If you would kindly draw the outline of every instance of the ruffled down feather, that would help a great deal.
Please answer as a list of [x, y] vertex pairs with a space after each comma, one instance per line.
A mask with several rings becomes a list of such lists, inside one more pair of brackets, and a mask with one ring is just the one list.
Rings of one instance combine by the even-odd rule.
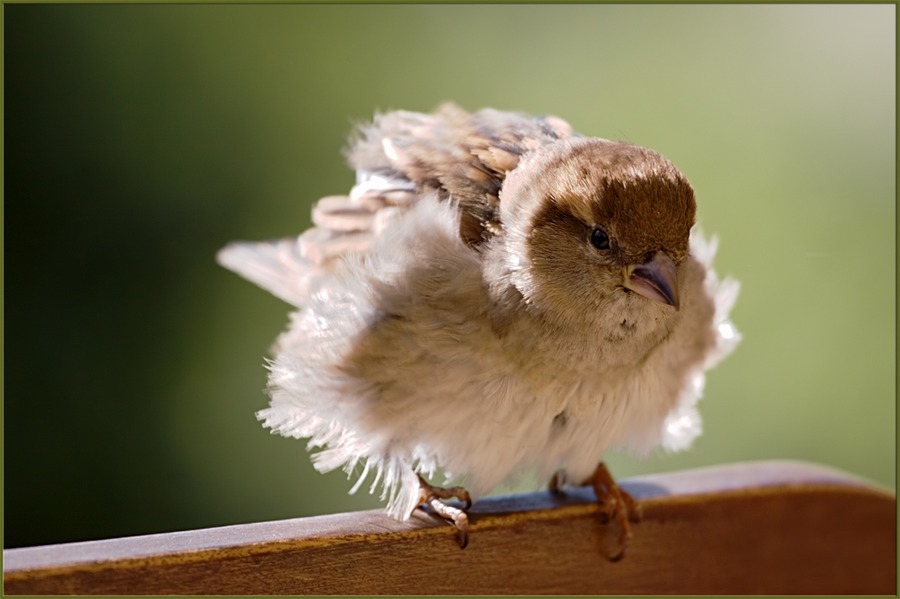
[[713, 325], [715, 332], [715, 344], [702, 365], [689, 375], [687, 387], [683, 391], [674, 410], [668, 415], [663, 424], [662, 445], [667, 451], [680, 451], [688, 448], [702, 432], [702, 421], [696, 406], [698, 401], [702, 396], [705, 384], [705, 372], [716, 365], [733, 351], [741, 339], [740, 334], [730, 319], [730, 312], [736, 301], [740, 287], [739, 282], [732, 278], [719, 279], [712, 265], [718, 246], [718, 238], [714, 236], [707, 240], [698, 226], [691, 231], [690, 243], [691, 253], [706, 269], [706, 277], [704, 283], [707, 294], [713, 299], [714, 307]]
[[[343, 314], [337, 327], [319, 331], [322, 321], [312, 316], [316, 311], [304, 310], [293, 314], [294, 321], [288, 334], [317, 339], [314, 343], [329, 350], [325, 352], [303, 351], [292, 358], [282, 352], [276, 362], [270, 363], [272, 406], [257, 413], [257, 417], [274, 433], [296, 438], [309, 438], [308, 449], [313, 450], [312, 461], [317, 470], [324, 473], [340, 468], [351, 477], [358, 476], [350, 492], [354, 493], [368, 483], [369, 493], [374, 493], [380, 484], [388, 515], [406, 521], [417, 506], [419, 495], [418, 471], [427, 477], [433, 476], [439, 465], [425, 447], [419, 446], [396, 453], [391, 451], [390, 439], [369, 430], [364, 436], [357, 432], [366, 428], [355, 421], [360, 411], [354, 409], [355, 402], [347, 403], [346, 397], [365, 398], [371, 391], [328, 367], [328, 360], [347, 349], [356, 331], [364, 330], [367, 322], [376, 315], [359, 312], [359, 302], [346, 302], [339, 296], [317, 297]], [[732, 278], [719, 279], [711, 265], [717, 249], [717, 238], [706, 240], [696, 228], [691, 237], [691, 253], [706, 269], [705, 289], [714, 302], [715, 344], [703, 363], [690, 375], [676, 407], [663, 422], [662, 445], [668, 451], [685, 450], [702, 431], [701, 420], [696, 405], [703, 392], [706, 370], [714, 366], [736, 348], [741, 336], [728, 317], [739, 293], [739, 283]], [[338, 286], [353, 295], [367, 293], [366, 289], [353, 287], [365, 284], [349, 277]]]

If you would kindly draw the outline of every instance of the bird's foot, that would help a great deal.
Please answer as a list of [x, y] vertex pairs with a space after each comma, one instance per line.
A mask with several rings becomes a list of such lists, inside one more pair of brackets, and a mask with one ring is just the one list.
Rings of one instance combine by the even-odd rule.
[[591, 477], [583, 484], [592, 486], [596, 495], [603, 523], [615, 522], [618, 526], [619, 534], [617, 539], [618, 547], [609, 557], [610, 561], [617, 561], [623, 557], [632, 535], [630, 523], [639, 521], [641, 516], [640, 506], [630, 494], [620, 488], [613, 478], [604, 463], [601, 462]]
[[[418, 506], [427, 505], [431, 507], [435, 513], [455, 526], [458, 531], [458, 539], [461, 550], [468, 545], [468, 532], [469, 528], [468, 517], [465, 511], [471, 507], [472, 502], [468, 491], [462, 487], [454, 487], [444, 488], [432, 486], [420, 476], [418, 475], [420, 486]], [[462, 509], [449, 505], [442, 500], [455, 497], [465, 503]]]

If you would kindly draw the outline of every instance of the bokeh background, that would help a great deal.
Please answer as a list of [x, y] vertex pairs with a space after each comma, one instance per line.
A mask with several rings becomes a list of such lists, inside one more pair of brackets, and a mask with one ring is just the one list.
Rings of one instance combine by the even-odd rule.
[[351, 498], [343, 472], [322, 476], [312, 469], [302, 442], [272, 436], [257, 423], [253, 412], [265, 406], [263, 357], [286, 322], [288, 306], [216, 265], [213, 254], [229, 240], [277, 238], [308, 227], [310, 204], [321, 196], [347, 191], [354, 180], [340, 153], [352, 125], [388, 109], [430, 110], [443, 101], [561, 115], [584, 134], [629, 140], [662, 151], [686, 173], [697, 191], [701, 226], [721, 236], [718, 271], [739, 277], [744, 289], [732, 316], [745, 338], [737, 352], [710, 375], [701, 408], [706, 430], [691, 451], [637, 461], [621, 454], [610, 459], [618, 477], [744, 460], [790, 457], [828, 464], [894, 487], [896, 471], [896, 86], [895, 5], [632, 6], [6, 5], [4, 10], [4, 281], [3, 474], [4, 546], [10, 547], [177, 530], [376, 507], [380, 501], [364, 492]]

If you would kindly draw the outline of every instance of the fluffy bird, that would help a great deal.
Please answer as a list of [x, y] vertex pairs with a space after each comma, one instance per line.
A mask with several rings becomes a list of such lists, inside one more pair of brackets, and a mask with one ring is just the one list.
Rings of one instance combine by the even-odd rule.
[[[736, 280], [719, 280], [711, 266], [717, 244], [695, 231], [695, 195], [688, 181], [670, 161], [650, 149], [627, 143], [577, 135], [563, 119], [485, 109], [472, 114], [448, 103], [433, 114], [398, 111], [380, 115], [357, 130], [346, 153], [358, 180], [348, 196], [323, 197], [313, 208], [314, 227], [297, 237], [262, 243], [235, 242], [219, 251], [219, 262], [297, 308], [273, 349], [268, 386], [271, 403], [256, 415], [275, 434], [308, 439], [314, 465], [321, 473], [340, 468], [357, 477], [352, 493], [364, 484], [383, 489], [389, 515], [404, 520], [424, 504], [457, 526], [462, 547], [468, 541], [467, 509], [471, 501], [519, 472], [530, 469], [559, 490], [567, 481], [594, 485], [603, 514], [619, 524], [617, 558], [625, 551], [638, 510], [634, 501], [616, 485], [601, 461], [610, 449], [623, 449], [642, 456], [661, 446], [671, 450], [685, 449], [702, 430], [696, 404], [701, 395], [706, 371], [731, 351], [740, 338], [728, 315], [739, 291]], [[436, 487], [427, 482], [439, 468], [453, 487]], [[464, 501], [463, 509], [445, 501], [452, 496]]]

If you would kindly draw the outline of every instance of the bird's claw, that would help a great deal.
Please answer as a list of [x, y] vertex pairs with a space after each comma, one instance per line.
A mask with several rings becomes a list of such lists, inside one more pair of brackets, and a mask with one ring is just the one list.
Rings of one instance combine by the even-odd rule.
[[565, 486], [566, 478], [565, 470], [560, 469], [553, 474], [548, 484], [548, 491], [555, 496], [560, 497], [564, 495], [563, 487]]
[[[420, 490], [418, 506], [429, 505], [435, 513], [456, 527], [458, 531], [458, 540], [461, 550], [467, 546], [469, 534], [469, 524], [468, 517], [465, 511], [469, 509], [472, 503], [470, 495], [464, 487], [451, 487], [447, 488], [435, 487], [426, 482], [422, 477], [418, 476], [420, 484]], [[465, 506], [461, 509], [447, 504], [442, 500], [454, 497], [462, 501]]]
[[[599, 509], [599, 518], [602, 524], [617, 523], [619, 530], [616, 550], [607, 558], [611, 561], [617, 561], [623, 557], [632, 535], [630, 523], [638, 523], [641, 518], [641, 511], [640, 504], [628, 493], [619, 487], [604, 464], [600, 463], [592, 476], [580, 484], [584, 486], [590, 486], [594, 489]], [[558, 470], [553, 475], [548, 484], [548, 491], [557, 496], [564, 496], [564, 487], [566, 483], [566, 471]]]
[[619, 534], [617, 539], [618, 545], [614, 553], [607, 557], [612, 561], [617, 561], [623, 557], [632, 535], [630, 523], [640, 522], [641, 514], [640, 507], [636, 500], [628, 493], [620, 488], [613, 478], [604, 464], [600, 462], [592, 477], [584, 484], [590, 484], [594, 489], [598, 503], [601, 522], [605, 524], [612, 522], [618, 523]]

